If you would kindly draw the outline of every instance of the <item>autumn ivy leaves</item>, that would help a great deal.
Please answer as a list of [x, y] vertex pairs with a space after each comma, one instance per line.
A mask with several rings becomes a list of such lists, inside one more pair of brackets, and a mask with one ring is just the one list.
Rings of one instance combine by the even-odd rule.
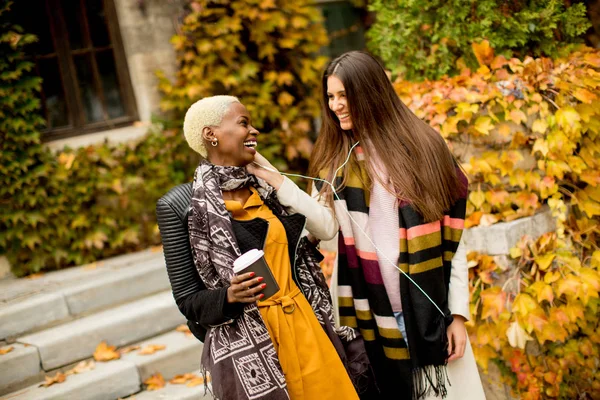
[[463, 69], [459, 76], [420, 83], [397, 81], [395, 87], [400, 96], [418, 116], [426, 120], [445, 137], [470, 177], [471, 191], [468, 199], [466, 227], [483, 226], [532, 215], [543, 207], [548, 207], [557, 221], [557, 230], [534, 240], [524, 238], [510, 253], [514, 266], [485, 255], [469, 254], [473, 318], [470, 330], [477, 361], [486, 370], [490, 361], [500, 366], [507, 380], [522, 399], [569, 398], [600, 393], [600, 336], [596, 332], [599, 326], [600, 250], [600, 51], [582, 47], [563, 58], [509, 59], [495, 55], [488, 42], [473, 45], [473, 51], [479, 63], [478, 71]]

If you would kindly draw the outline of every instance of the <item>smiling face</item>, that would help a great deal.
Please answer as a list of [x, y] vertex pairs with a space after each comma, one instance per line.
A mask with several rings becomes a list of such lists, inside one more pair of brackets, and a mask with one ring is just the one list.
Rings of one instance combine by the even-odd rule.
[[345, 130], [351, 130], [353, 126], [349, 110], [345, 89], [341, 80], [335, 76], [333, 74], [327, 78], [327, 86], [328, 106], [336, 115], [342, 129]]
[[252, 162], [256, 153], [257, 139], [259, 133], [251, 124], [251, 118], [246, 108], [240, 103], [235, 102], [231, 104], [230, 108], [223, 118], [220, 125], [215, 127], [205, 127], [203, 133], [204, 138], [210, 142], [217, 141], [217, 147], [207, 143], [208, 158], [210, 162], [216, 165], [242, 167]]

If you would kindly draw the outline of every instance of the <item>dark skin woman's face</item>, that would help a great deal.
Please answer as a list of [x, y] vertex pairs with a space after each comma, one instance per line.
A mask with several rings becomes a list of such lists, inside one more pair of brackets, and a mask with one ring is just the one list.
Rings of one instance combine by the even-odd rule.
[[[251, 119], [246, 107], [239, 103], [232, 103], [228, 111], [224, 116], [220, 126], [216, 127], [205, 127], [203, 131], [203, 137], [211, 143], [206, 143], [208, 161], [216, 165], [242, 167], [252, 162], [256, 153], [257, 139], [259, 133], [251, 124]], [[217, 146], [210, 145], [216, 138]]]

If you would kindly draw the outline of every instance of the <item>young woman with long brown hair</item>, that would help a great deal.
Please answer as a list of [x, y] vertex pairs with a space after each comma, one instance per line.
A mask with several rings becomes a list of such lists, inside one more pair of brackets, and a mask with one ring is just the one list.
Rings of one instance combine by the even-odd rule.
[[[336, 196], [329, 185], [317, 183], [313, 189], [332, 207], [340, 224], [338, 260], [333, 280], [332, 292], [338, 301], [339, 323], [359, 329], [364, 337], [377, 385], [370, 393], [371, 398], [383, 399], [440, 397], [465, 400], [485, 398], [464, 325], [469, 316], [468, 274], [465, 250], [460, 243], [466, 208], [467, 180], [440, 134], [413, 114], [397, 96], [381, 64], [367, 53], [353, 51], [342, 55], [329, 64], [323, 76], [323, 117], [321, 131], [311, 159], [311, 174], [334, 183]], [[349, 163], [344, 164], [350, 153]]]

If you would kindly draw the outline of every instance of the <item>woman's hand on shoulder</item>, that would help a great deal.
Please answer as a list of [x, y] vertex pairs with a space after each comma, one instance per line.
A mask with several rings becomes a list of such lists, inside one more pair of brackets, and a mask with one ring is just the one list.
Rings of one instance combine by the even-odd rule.
[[266, 287], [266, 284], [262, 283], [263, 277], [254, 277], [254, 273], [246, 273], [238, 276], [234, 276], [231, 281], [231, 284], [227, 290], [227, 303], [253, 303], [261, 299], [265, 295], [258, 293]]
[[458, 315], [453, 315], [454, 318], [453, 321], [447, 329], [448, 343], [448, 352], [449, 356], [448, 361], [449, 362], [462, 358], [464, 354], [466, 346], [467, 341], [465, 323], [466, 319], [462, 316]]
[[248, 172], [266, 181], [269, 185], [273, 186], [277, 191], [283, 182], [284, 178], [279, 172], [267, 159], [257, 152], [255, 155], [254, 162], [247, 165], [246, 168]]

